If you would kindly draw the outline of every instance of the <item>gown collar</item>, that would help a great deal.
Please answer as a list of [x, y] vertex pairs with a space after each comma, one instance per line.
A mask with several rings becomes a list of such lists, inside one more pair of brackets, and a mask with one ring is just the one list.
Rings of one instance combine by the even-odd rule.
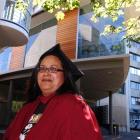
[[41, 103], [45, 104], [52, 98], [57, 94], [55, 93], [53, 93], [47, 96], [40, 95], [38, 98], [39, 98], [40, 102], [43, 102]]

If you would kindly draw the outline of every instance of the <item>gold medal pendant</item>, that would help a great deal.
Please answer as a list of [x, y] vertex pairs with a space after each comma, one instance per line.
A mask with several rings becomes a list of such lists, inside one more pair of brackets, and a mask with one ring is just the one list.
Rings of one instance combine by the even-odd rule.
[[33, 114], [29, 122], [32, 123], [37, 123], [41, 117], [42, 115], [42, 113], [38, 114]]

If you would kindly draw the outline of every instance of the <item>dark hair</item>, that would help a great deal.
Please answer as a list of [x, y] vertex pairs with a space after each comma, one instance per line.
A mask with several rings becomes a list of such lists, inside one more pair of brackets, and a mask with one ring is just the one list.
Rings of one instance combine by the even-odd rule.
[[62, 64], [62, 66], [64, 70], [64, 82], [61, 86], [56, 92], [58, 94], [66, 94], [64, 93], [68, 92], [72, 94], [80, 94], [80, 91], [79, 91], [75, 82], [73, 78], [72, 74], [67, 67], [63, 62], [63, 60], [56, 55], [52, 54], [49, 54], [40, 59], [38, 63], [35, 67], [32, 72], [32, 75], [30, 79], [29, 85], [27, 91], [27, 98], [28, 98], [27, 102], [31, 102], [35, 100], [38, 96], [42, 94], [37, 81], [38, 68], [40, 65], [43, 59], [47, 56], [51, 55], [55, 56], [59, 58]]

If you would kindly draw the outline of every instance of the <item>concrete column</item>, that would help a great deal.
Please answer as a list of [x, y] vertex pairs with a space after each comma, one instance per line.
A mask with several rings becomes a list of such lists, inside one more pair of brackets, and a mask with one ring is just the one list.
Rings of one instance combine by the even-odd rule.
[[[130, 132], [130, 115], [129, 111], [131, 108], [131, 95], [130, 80], [130, 71], [129, 71], [125, 82], [125, 86], [124, 90], [126, 97], [126, 126], [127, 132]], [[128, 46], [127, 48], [127, 43], [125, 40], [125, 50], [126, 54], [130, 54], [128, 53], [132, 50], [130, 49], [135, 49], [133, 47], [129, 48]], [[133, 14], [134, 16], [134, 13]]]
[[6, 123], [8, 124], [10, 120], [12, 109], [12, 102], [13, 94], [12, 96], [13, 88], [13, 80], [10, 80], [9, 89], [8, 93], [8, 97], [7, 110], [7, 118]]
[[76, 83], [76, 84], [78, 88], [79, 90], [80, 88], [80, 82], [82, 81], [78, 80]]
[[113, 134], [113, 130], [112, 117], [112, 91], [109, 91], [109, 120], [110, 130], [110, 134]]
[[131, 94], [130, 90], [131, 92], [130, 83], [130, 72], [129, 72], [125, 83], [125, 87], [126, 101], [126, 119], [127, 123], [126, 121], [127, 125], [126, 123], [127, 127], [126, 125], [127, 132], [130, 132], [130, 116], [129, 109], [131, 109]]

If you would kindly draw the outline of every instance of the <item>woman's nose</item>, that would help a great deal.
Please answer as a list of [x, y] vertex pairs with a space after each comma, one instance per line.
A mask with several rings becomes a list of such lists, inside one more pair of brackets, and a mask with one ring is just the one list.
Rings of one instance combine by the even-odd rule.
[[50, 75], [50, 72], [47, 68], [43, 73], [43, 75]]

